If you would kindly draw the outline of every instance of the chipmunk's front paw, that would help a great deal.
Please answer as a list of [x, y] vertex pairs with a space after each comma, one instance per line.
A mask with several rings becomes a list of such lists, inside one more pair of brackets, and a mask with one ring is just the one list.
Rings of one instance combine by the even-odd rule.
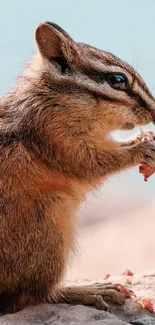
[[155, 168], [155, 144], [153, 142], [145, 141], [144, 142], [140, 142], [136, 144], [130, 148], [129, 149], [133, 156], [134, 161], [138, 164], [142, 164], [145, 163], [154, 168]]
[[126, 299], [130, 297], [131, 296], [130, 292], [123, 286], [118, 284], [96, 283], [86, 286], [78, 286], [62, 288], [59, 293], [59, 298], [56, 302], [62, 302], [79, 305], [93, 306], [98, 309], [105, 310], [110, 310], [110, 305], [122, 305], [125, 303]]

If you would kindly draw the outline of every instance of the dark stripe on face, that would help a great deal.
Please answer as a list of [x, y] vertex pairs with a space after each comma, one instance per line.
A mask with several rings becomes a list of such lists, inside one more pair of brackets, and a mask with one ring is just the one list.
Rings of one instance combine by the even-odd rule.
[[[103, 71], [94, 69], [90, 68], [92, 69], [85, 68], [84, 70], [83, 68], [83, 73], [87, 76], [92, 80], [98, 83], [100, 83], [104, 84], [106, 81], [108, 84], [108, 80], [109, 76], [111, 76], [115, 74], [119, 75], [124, 76], [124, 77], [127, 81], [127, 84], [129, 84], [128, 78], [125, 74], [125, 73], [117, 71]], [[118, 89], [119, 92], [120, 90], [125, 92], [127, 90], [125, 89]]]
[[135, 92], [131, 89], [127, 89], [126, 92], [127, 95], [131, 98], [135, 100], [136, 100], [139, 105], [140, 106], [149, 111], [150, 111], [150, 106], [139, 94]]
[[[48, 75], [45, 73], [43, 73], [44, 80], [45, 82], [44, 86], [46, 86], [50, 89], [55, 91], [55, 92], [59, 94], [61, 93], [65, 95], [72, 95], [74, 98], [74, 94], [75, 95], [77, 99], [78, 93], [79, 95], [80, 96], [84, 94], [88, 95], [88, 94], [92, 96], [94, 99], [99, 100], [116, 103], [116, 104], [120, 104], [126, 106], [126, 107], [131, 105], [130, 104], [126, 99], [119, 98], [119, 93], [118, 91], [118, 96], [113, 97], [113, 92], [111, 96], [106, 95], [108, 94], [103, 94], [102, 91], [94, 90], [90, 88], [90, 89], [83, 85], [79, 84], [78, 84], [72, 80], [64, 80], [60, 82], [57, 82], [52, 80], [52, 82], [50, 81]], [[50, 96], [49, 99], [50, 101]]]
[[[84, 72], [88, 77], [98, 83], [100, 83], [104, 84], [104, 82], [106, 82], [107, 77], [111, 72], [106, 71], [101, 71], [93, 69], [85, 69]], [[129, 97], [136, 100], [140, 106], [146, 108], [144, 109], [150, 110], [150, 105], [137, 93], [132, 90], [132, 88], [128, 88], [124, 90], [123, 90]], [[133, 83], [136, 79], [140, 89], [141, 87], [150, 98], [151, 96], [151, 99], [154, 99], [149, 90], [143, 81], [140, 80], [135, 77], [133, 81]], [[116, 99], [111, 98], [111, 100], [116, 100]], [[113, 73], [119, 73], [117, 72], [112, 72]], [[124, 74], [122, 73], [120, 72], [120, 74]], [[122, 102], [122, 100], [119, 101]], [[131, 74], [131, 71], [130, 72]], [[118, 98], [117, 100], [118, 101]]]
[[106, 101], [114, 101], [119, 99], [117, 97], [116, 99], [111, 96], [108, 96], [108, 95], [98, 91], [99, 90], [94, 90], [90, 89], [83, 85], [78, 84], [72, 80], [64, 80], [62, 83], [62, 79], [60, 83], [52, 80], [52, 82], [49, 82], [49, 77], [44, 72], [43, 76], [44, 75], [45, 84], [48, 88], [53, 90], [58, 93], [63, 93], [64, 95], [71, 94], [74, 96], [74, 94], [89, 94], [96, 98], [99, 97]]
[[[118, 66], [120, 69], [126, 70], [127, 74], [128, 72], [133, 79], [132, 85], [136, 79], [138, 85], [150, 98], [154, 100], [154, 98], [147, 86], [143, 80], [137, 72], [131, 67], [126, 63], [122, 61], [117, 57], [110, 53], [107, 53], [107, 57], [105, 57], [103, 63], [108, 65], [109, 67], [112, 66], [116, 66], [116, 71]], [[118, 73], [122, 74], [122, 72], [114, 71], [116, 72], [104, 71], [105, 72], [102, 71], [90, 68], [83, 69], [83, 71], [90, 79], [92, 79], [97, 82], [104, 82], [108, 73]], [[99, 59], [102, 64], [101, 56]]]
[[82, 71], [83, 73], [91, 79], [98, 83], [104, 83], [106, 80], [106, 78], [109, 73], [110, 72], [98, 70], [94, 69], [84, 68]]
[[[119, 89], [118, 92], [118, 96], [114, 97], [113, 96], [109, 96], [97, 90], [92, 90], [83, 85], [77, 84], [76, 81], [73, 84], [73, 80], [64, 80], [63, 83], [61, 79], [61, 83], [53, 81], [49, 83], [49, 79], [47, 75], [45, 73], [44, 76], [45, 84], [47, 81], [47, 86], [55, 91], [55, 92], [67, 94], [76, 94], [76, 96], [79, 92], [79, 95], [83, 93], [92, 95], [95, 99], [107, 101], [117, 103], [119, 103], [125, 106], [129, 106], [129, 104], [125, 99], [119, 98]], [[139, 105], [147, 110], [150, 110], [150, 106], [138, 93], [134, 92], [130, 87], [123, 91], [131, 98], [135, 100], [136, 100]], [[102, 82], [98, 80], [103, 78], [105, 80], [108, 73], [110, 72], [95, 71], [97, 70], [91, 69], [92, 70], [86, 69], [87, 73], [92, 77], [97, 79], [99, 83], [100, 82]]]

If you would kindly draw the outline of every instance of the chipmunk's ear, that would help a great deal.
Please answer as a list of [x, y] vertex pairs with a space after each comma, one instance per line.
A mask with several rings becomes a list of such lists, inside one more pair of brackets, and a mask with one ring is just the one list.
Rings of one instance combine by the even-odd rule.
[[68, 42], [69, 45], [72, 41], [71, 37], [60, 27], [57, 25], [53, 23], [47, 22], [41, 24], [36, 28], [35, 33], [35, 37], [37, 45], [41, 54], [49, 59], [51, 59], [54, 57], [60, 56], [65, 53], [63, 53]]

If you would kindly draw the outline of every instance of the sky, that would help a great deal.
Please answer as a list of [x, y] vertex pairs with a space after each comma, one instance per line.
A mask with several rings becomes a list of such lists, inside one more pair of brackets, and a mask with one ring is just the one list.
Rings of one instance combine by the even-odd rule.
[[[113, 53], [130, 64], [137, 69], [155, 96], [155, 0], [149, 0], [80, 0], [76, 1], [72, 0], [59, 1], [49, 0], [40, 1], [36, 0], [28, 0], [24, 1], [16, 0], [0, 0], [0, 75], [1, 79], [0, 88], [0, 96], [4, 95], [12, 86], [16, 77], [23, 69], [24, 65], [31, 57], [35, 50], [34, 34], [34, 30], [37, 24], [47, 20], [60, 25], [64, 29], [77, 41], [83, 42]], [[155, 176], [152, 176], [148, 183], [144, 183], [142, 176], [138, 172], [138, 167], [118, 176], [111, 178], [107, 184], [101, 189], [101, 194], [97, 194], [90, 200], [88, 205], [82, 208], [82, 212], [87, 217], [97, 218], [116, 217], [123, 214], [127, 221], [127, 211], [139, 211], [144, 206], [145, 212], [148, 205], [154, 203], [154, 194]], [[130, 134], [128, 132], [121, 135], [125, 137]], [[131, 213], [129, 219], [131, 221]]]

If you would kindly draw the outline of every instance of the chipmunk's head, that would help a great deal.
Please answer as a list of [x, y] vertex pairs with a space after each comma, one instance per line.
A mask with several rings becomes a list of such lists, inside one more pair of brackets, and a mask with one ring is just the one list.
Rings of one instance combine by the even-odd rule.
[[155, 101], [152, 95], [142, 79], [134, 69], [112, 54], [92, 47], [87, 45], [75, 42], [67, 33], [58, 26], [52, 23], [46, 22], [37, 27], [35, 35], [37, 45], [40, 53], [43, 66], [42, 75], [41, 79], [46, 91], [48, 104], [50, 106], [51, 99], [51, 115], [56, 121], [55, 112], [59, 117], [59, 124], [64, 125], [70, 130], [70, 135], [73, 131], [77, 134], [81, 132], [100, 130], [111, 131], [119, 129], [125, 130], [134, 128], [136, 126], [144, 125], [155, 121]]

